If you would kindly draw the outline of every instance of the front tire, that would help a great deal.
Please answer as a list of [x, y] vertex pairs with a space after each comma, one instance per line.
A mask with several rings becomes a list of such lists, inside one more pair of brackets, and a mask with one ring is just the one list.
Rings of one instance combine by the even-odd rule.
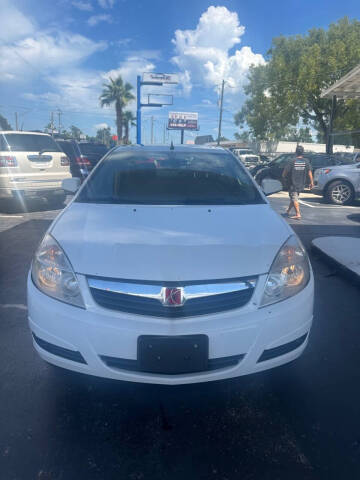
[[344, 180], [337, 180], [330, 183], [326, 191], [325, 196], [326, 201], [333, 204], [338, 205], [347, 205], [353, 202], [354, 198], [354, 192], [353, 188], [350, 183]]

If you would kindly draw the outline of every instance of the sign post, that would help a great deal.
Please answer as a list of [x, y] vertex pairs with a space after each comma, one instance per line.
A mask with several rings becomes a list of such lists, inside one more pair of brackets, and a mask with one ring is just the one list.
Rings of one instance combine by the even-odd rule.
[[[145, 104], [141, 104], [141, 87], [144, 85], [148, 85], [161, 86], [164, 84], [178, 84], [178, 76], [175, 74], [166, 74], [150, 72], [144, 72], [142, 80], [140, 75], [137, 76], [137, 131], [136, 140], [137, 144], [141, 144], [141, 107], [162, 107], [166, 103], [152, 103], [149, 101]], [[150, 94], [147, 99], [150, 100]]]

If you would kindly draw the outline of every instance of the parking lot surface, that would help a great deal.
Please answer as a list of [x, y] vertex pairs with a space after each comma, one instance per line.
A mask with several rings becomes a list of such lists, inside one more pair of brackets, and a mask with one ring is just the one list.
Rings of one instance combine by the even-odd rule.
[[[292, 479], [354, 479], [360, 477], [360, 424], [359, 401], [360, 395], [359, 288], [310, 252], [316, 283], [314, 324], [308, 347], [302, 357], [295, 362], [275, 370], [237, 379], [205, 384], [170, 387], [113, 382], [61, 371], [44, 363], [34, 351], [26, 321], [26, 277], [32, 256], [43, 234], [58, 212], [49, 210], [45, 202], [35, 201], [28, 205], [28, 212], [6, 208], [0, 211], [0, 343], [0, 480], [142, 479]], [[340, 207], [323, 204], [321, 198], [303, 194], [301, 207], [303, 217], [301, 221], [289, 221], [308, 249], [312, 239], [324, 235], [360, 235], [359, 206]], [[280, 214], [284, 214], [289, 199], [284, 192], [271, 198], [272, 207]]]

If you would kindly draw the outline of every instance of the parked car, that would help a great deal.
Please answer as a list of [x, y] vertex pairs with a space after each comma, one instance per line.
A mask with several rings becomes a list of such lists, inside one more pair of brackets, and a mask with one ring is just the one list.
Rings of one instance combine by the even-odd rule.
[[85, 178], [103, 156], [107, 153], [108, 149], [106, 145], [87, 142], [77, 142], [76, 140], [56, 139], [57, 143], [70, 159], [70, 170], [73, 177]]
[[[259, 166], [252, 170], [251, 173], [260, 186], [264, 178], [269, 178], [281, 181], [284, 168], [291, 159], [294, 158], [295, 154], [282, 154], [264, 167]], [[313, 174], [317, 168], [339, 165], [342, 161], [334, 155], [331, 155], [323, 153], [305, 153], [304, 156], [310, 163]]]
[[0, 131], [0, 198], [15, 198], [24, 201], [24, 197], [45, 197], [53, 207], [63, 206], [66, 196], [62, 188], [62, 179], [71, 178], [69, 167], [69, 159], [62, 151], [50, 135], [41, 133], [18, 131]]
[[355, 199], [360, 198], [360, 163], [356, 163], [354, 164], [337, 166], [329, 168], [324, 168], [316, 170], [314, 177], [314, 187], [312, 191], [314, 193], [323, 196], [328, 202], [339, 205], [346, 205], [352, 203]]
[[[264, 194], [242, 164], [228, 150], [193, 146], [161, 147], [139, 146], [114, 148], [89, 176], [68, 206], [49, 228], [34, 257], [28, 279], [28, 318], [35, 348], [42, 358], [55, 365], [87, 374], [121, 380], [174, 385], [224, 379], [272, 368], [297, 358], [306, 347], [313, 316], [314, 283], [309, 259], [301, 243], [286, 221], [274, 212]], [[267, 195], [281, 190], [281, 182], [270, 180], [262, 185]], [[62, 184], [67, 191], [74, 193], [80, 184], [79, 178], [70, 178]]]
[[246, 167], [250, 169], [258, 165], [262, 164], [262, 161], [259, 155], [256, 155], [251, 149], [245, 148], [239, 149], [241, 148], [234, 148], [236, 149], [232, 149], [232, 153], [238, 157], [243, 163]]

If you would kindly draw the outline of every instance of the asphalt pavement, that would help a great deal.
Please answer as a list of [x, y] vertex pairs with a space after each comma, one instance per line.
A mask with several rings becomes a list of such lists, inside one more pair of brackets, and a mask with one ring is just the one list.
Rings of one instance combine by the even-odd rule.
[[[159, 479], [217, 479], [221, 480], [280, 479], [356, 479], [360, 477], [360, 357], [359, 288], [309, 250], [315, 276], [316, 288], [314, 325], [306, 351], [297, 361], [274, 370], [236, 379], [204, 384], [171, 387], [146, 385], [109, 381], [65, 372], [47, 365], [34, 352], [26, 320], [26, 276], [32, 256], [44, 232], [58, 212], [49, 210], [45, 202], [37, 201], [29, 205], [29, 212], [7, 208], [0, 210], [0, 480]], [[290, 221], [308, 249], [313, 238], [328, 235], [360, 236], [360, 209], [356, 207], [336, 207], [323, 204], [320, 199], [304, 194], [301, 205], [303, 217], [301, 221]], [[288, 199], [282, 192], [270, 200], [278, 214], [284, 214]]]

